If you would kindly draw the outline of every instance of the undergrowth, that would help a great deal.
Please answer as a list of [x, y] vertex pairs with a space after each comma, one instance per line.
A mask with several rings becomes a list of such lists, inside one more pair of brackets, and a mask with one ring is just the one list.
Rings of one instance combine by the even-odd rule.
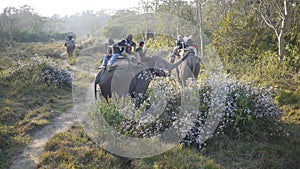
[[52, 123], [51, 119], [62, 113], [72, 105], [71, 92], [71, 86], [72, 80], [70, 75], [62, 69], [55, 63], [49, 60], [38, 57], [34, 57], [23, 60], [12, 61], [7, 59], [10, 66], [2, 70], [0, 74], [0, 144], [0, 168], [8, 168], [13, 156], [19, 153], [29, 142], [35, 132], [44, 126]]
[[223, 168], [218, 165], [216, 165], [214, 161], [199, 154], [198, 151], [192, 148], [184, 148], [180, 145], [161, 155], [149, 158], [141, 159], [132, 159], [124, 157], [115, 156], [102, 149], [91, 140], [90, 140], [81, 127], [78, 124], [72, 127], [69, 131], [55, 135], [47, 144], [43, 153], [40, 159], [40, 164], [37, 168], [94, 168], [117, 169], [171, 169], [178, 168], [176, 169], [197, 168], [216, 169]]

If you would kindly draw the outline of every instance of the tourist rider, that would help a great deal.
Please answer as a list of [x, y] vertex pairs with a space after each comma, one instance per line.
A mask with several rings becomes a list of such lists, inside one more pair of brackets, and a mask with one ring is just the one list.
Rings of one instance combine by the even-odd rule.
[[135, 52], [139, 53], [140, 58], [141, 62], [144, 62], [145, 61], [145, 57], [146, 49], [144, 52], [143, 48], [145, 43], [144, 41], [140, 41], [139, 44], [140, 45], [136, 48]]
[[98, 67], [101, 68], [105, 69], [107, 67], [108, 61], [112, 56], [113, 54], [113, 46], [115, 42], [114, 41], [112, 38], [108, 38], [107, 51], [106, 55], [104, 56], [102, 66]]
[[108, 62], [108, 65], [112, 65], [116, 60], [122, 53], [123, 52], [130, 54], [132, 51], [132, 46], [135, 50], [136, 47], [136, 43], [132, 41], [132, 36], [133, 38], [132, 34], [128, 34], [125, 39], [124, 39], [117, 43], [117, 45], [121, 48], [119, 52], [114, 52], [114, 53], [111, 58]]
[[170, 61], [172, 63], [174, 63], [175, 59], [176, 56], [179, 55], [179, 52], [182, 48], [183, 50], [185, 46], [184, 41], [181, 35], [178, 35], [176, 42], [175, 40], [176, 48], [175, 46], [172, 52], [170, 58], [171, 56]]

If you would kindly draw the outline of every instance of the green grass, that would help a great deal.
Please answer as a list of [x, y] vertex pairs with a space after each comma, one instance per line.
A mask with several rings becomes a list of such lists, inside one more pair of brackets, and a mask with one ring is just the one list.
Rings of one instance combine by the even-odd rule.
[[[65, 133], [61, 133], [59, 139], [55, 137], [55, 142], [49, 141], [49, 148], [45, 152], [41, 159], [40, 168], [62, 168], [67, 165], [71, 168], [97, 168], [99, 165], [108, 168], [120, 168], [119, 163], [123, 164], [123, 168], [142, 169], [155, 168], [160, 169], [169, 168], [171, 169], [176, 168], [180, 169], [191, 168], [223, 168], [230, 169], [234, 168], [253, 169], [282, 169], [287, 168], [296, 169], [299, 165], [300, 146], [299, 125], [291, 121], [284, 120], [284, 118], [291, 119], [284, 114], [283, 119], [276, 120], [268, 117], [258, 118], [252, 117], [250, 119], [242, 113], [236, 115], [241, 119], [240, 123], [229, 123], [223, 134], [218, 134], [208, 140], [205, 147], [200, 151], [193, 147], [188, 147], [178, 146], [169, 151], [151, 158], [139, 159], [128, 159], [115, 156], [109, 153], [104, 154], [115, 158], [114, 165], [106, 164], [104, 158], [95, 155], [102, 155], [103, 150], [92, 143], [87, 136], [81, 137], [84, 133], [81, 127], [77, 126]], [[287, 94], [279, 95], [276, 99], [280, 107], [288, 105], [295, 106], [298, 104], [298, 93], [291, 92]], [[115, 123], [119, 118], [111, 105], [103, 105], [101, 110], [104, 114], [107, 121], [114, 125], [119, 123]], [[240, 111], [245, 107], [251, 105], [247, 100], [242, 99], [238, 101]], [[95, 151], [89, 155], [90, 149], [81, 149], [87, 145], [91, 146]], [[89, 166], [79, 161], [85, 159], [90, 159]], [[65, 156], [56, 156], [62, 153], [73, 150], [73, 151]], [[65, 144], [65, 140], [68, 140], [68, 143], [75, 143], [76, 145]], [[84, 155], [84, 156], [78, 154], [77, 150], [81, 150]], [[60, 161], [50, 161], [46, 159], [56, 159]], [[58, 148], [52, 148], [58, 145], [63, 146]], [[289, 97], [295, 94], [292, 98]]]
[[200, 153], [209, 157], [222, 166], [229, 169], [233, 168], [256, 169], [254, 168], [263, 169], [279, 169], [290, 168], [288, 169], [298, 168], [299, 164], [300, 146], [300, 142], [299, 135], [295, 132], [299, 131], [299, 126], [298, 129], [294, 130], [289, 129], [288, 132], [289, 136], [269, 137], [269, 139], [264, 138], [262, 139], [255, 137], [252, 138], [248, 137], [237, 139], [226, 135], [214, 137], [208, 141], [208, 145]]
[[[265, 79], [256, 79], [252, 76], [248, 80], [255, 80], [254, 84], [261, 84], [267, 86], [277, 86], [280, 94], [276, 97], [277, 105], [283, 113], [283, 117], [278, 121], [278, 125], [281, 134], [273, 136], [268, 131], [269, 123], [264, 123], [268, 121], [252, 121], [244, 125], [247, 128], [240, 128], [237, 130], [232, 126], [231, 131], [224, 135], [217, 135], [207, 141], [207, 145], [200, 151], [192, 147], [185, 147], [180, 145], [167, 152], [154, 157], [142, 159], [130, 159], [116, 156], [100, 148], [87, 136], [82, 128], [78, 124], [72, 127], [67, 132], [56, 134], [46, 145], [45, 149], [40, 158], [39, 168], [121, 168], [144, 169], [186, 169], [201, 168], [212, 169], [223, 168], [230, 169], [235, 168], [252, 169], [283, 169], [287, 168], [291, 169], [300, 167], [299, 159], [300, 155], [300, 112], [299, 108], [300, 102], [300, 90], [299, 83], [300, 79], [297, 73], [289, 72], [282, 76], [279, 75], [274, 77], [269, 74], [264, 75]], [[21, 44], [19, 49], [14, 49], [0, 54], [0, 156], [0, 168], [8, 168], [13, 156], [21, 152], [31, 139], [34, 133], [46, 125], [51, 123], [51, 119], [62, 113], [72, 105], [72, 94], [71, 89], [62, 89], [46, 84], [33, 82], [27, 77], [25, 82], [14, 78], [10, 82], [3, 78], [9, 67], [13, 66], [13, 61], [18, 59], [18, 56], [23, 56], [21, 60], [25, 60], [30, 56], [35, 54], [46, 55], [52, 52], [56, 63], [58, 58], [54, 54], [64, 52], [65, 48], [58, 43], [56, 44]], [[97, 57], [90, 59], [82, 56], [76, 58], [76, 65], [87, 72], [79, 72], [76, 76], [78, 81], [77, 85], [79, 94], [84, 93], [87, 85], [91, 83], [92, 78], [88, 71], [94, 71], [95, 64], [90, 64], [96, 62]], [[113, 124], [114, 117], [112, 115], [111, 119]], [[247, 74], [257, 75], [250, 72]]]
[[[3, 69], [0, 75], [0, 96], [1, 94], [0, 103], [0, 168], [8, 168], [9, 164], [11, 163], [12, 157], [20, 153], [30, 141], [35, 132], [42, 128], [44, 126], [52, 123], [51, 119], [56, 117], [72, 106], [72, 92], [70, 88], [65, 88], [61, 89], [43, 82], [35, 80], [35, 76], [39, 76], [39, 72], [36, 72], [29, 69], [22, 69], [20, 76], [15, 76], [9, 69], [16, 66], [12, 61], [14, 56], [10, 56], [8, 51], [5, 53], [1, 53], [1, 62], [6, 64], [1, 65]], [[29, 45], [21, 45], [20, 49], [14, 49], [20, 52], [29, 50]], [[27, 62], [28, 58], [23, 58], [23, 60], [19, 60], [19, 62]], [[32, 69], [36, 69], [33, 66]], [[33, 50], [32, 52], [37, 52]]]
[[[51, 119], [57, 116], [72, 106], [71, 91], [69, 90], [63, 90], [50, 87], [44, 88], [43, 92], [39, 92], [39, 95], [35, 89], [39, 87], [38, 84], [30, 87], [25, 88], [22, 90], [35, 90], [35, 92], [26, 94], [20, 93], [16, 93], [12, 90], [7, 90], [6, 95], [2, 95], [3, 102], [0, 103], [0, 147], [1, 151], [0, 162], [1, 160], [0, 168], [6, 168], [10, 162], [11, 158], [17, 153], [24, 148], [25, 145], [28, 144], [32, 136], [37, 130], [46, 125], [51, 123]], [[0, 82], [0, 89], [2, 89], [2, 86]]]
[[189, 168], [191, 169], [195, 168], [216, 169], [223, 168], [213, 162], [214, 161], [199, 154], [198, 150], [191, 148], [183, 148], [179, 145], [168, 152], [162, 154], [154, 157], [142, 159], [127, 159], [129, 158], [115, 156], [97, 146], [85, 133], [81, 127], [77, 124], [68, 131], [64, 133], [57, 134], [47, 143], [44, 151], [40, 159], [40, 164], [38, 168], [91, 168], [120, 169], [124, 168], [133, 169], [185, 169]]

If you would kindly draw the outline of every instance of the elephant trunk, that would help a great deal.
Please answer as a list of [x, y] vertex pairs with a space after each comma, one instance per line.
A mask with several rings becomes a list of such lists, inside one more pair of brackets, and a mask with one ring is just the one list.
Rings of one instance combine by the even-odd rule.
[[167, 67], [168, 70], [170, 71], [177, 67], [182, 63], [183, 63], [183, 62], [188, 56], [190, 52], [187, 52], [180, 60], [173, 64], [169, 64]]

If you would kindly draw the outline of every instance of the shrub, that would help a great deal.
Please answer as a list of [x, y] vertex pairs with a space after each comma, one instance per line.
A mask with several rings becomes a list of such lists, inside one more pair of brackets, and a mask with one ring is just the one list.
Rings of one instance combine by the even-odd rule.
[[[224, 106], [221, 105], [222, 117], [213, 135], [226, 135], [234, 139], [242, 139], [246, 138], [259, 140], [262, 139], [269, 141], [279, 136], [285, 136], [290, 134], [285, 132], [279, 124], [278, 120], [282, 115], [281, 111], [277, 108], [274, 102], [274, 98], [277, 92], [273, 87], [255, 87], [253, 84], [240, 81], [231, 81], [225, 84], [225, 93], [226, 93]], [[115, 105], [120, 106], [121, 102], [125, 105], [126, 113], [116, 111], [116, 107], [112, 104], [101, 104], [97, 107], [109, 123], [116, 122], [114, 127], [118, 132], [135, 137], [151, 137], [162, 133], [173, 125], [180, 125], [181, 122], [178, 116], [181, 96], [174, 88], [178, 89], [174, 83], [171, 88], [164, 91], [167, 93], [169, 92], [173, 94], [166, 94], [169, 99], [166, 103], [167, 105], [161, 115], [150, 122], [136, 121], [142, 119], [129, 119], [119, 114], [124, 113], [125, 115], [132, 114], [134, 108], [130, 108], [130, 102], [126, 102], [114, 101]], [[199, 111], [197, 117], [193, 121], [194, 125], [182, 141], [185, 145], [189, 146], [194, 145], [201, 149], [205, 144], [202, 142], [208, 138], [203, 139], [203, 126], [206, 124], [210, 110], [216, 104], [222, 104], [212, 98], [212, 90], [208, 83], [204, 84], [197, 84], [196, 89], [200, 94], [188, 97], [200, 97]], [[160, 82], [157, 85], [150, 85], [147, 95], [156, 87], [165, 88], [168, 86]], [[93, 119], [99, 111], [89, 116]], [[135, 114], [128, 116], [130, 117], [137, 116], [139, 115]], [[179, 126], [178, 134], [182, 132]], [[113, 100], [118, 100], [115, 96]], [[216, 102], [212, 104], [211, 102]]]
[[35, 83], [44, 83], [46, 84], [55, 86], [59, 88], [68, 87], [72, 87], [72, 79], [70, 73], [66, 71], [63, 69], [59, 68], [57, 64], [49, 60], [38, 57], [33, 57], [28, 61], [18, 61], [13, 63], [11, 68], [10, 69], [6, 71], [6, 79], [10, 81], [12, 83], [18, 82], [19, 83], [14, 85], [19, 85], [20, 82], [24, 84], [29, 85]]
[[[288, 135], [288, 133], [284, 133], [281, 127], [278, 123], [278, 119], [282, 116], [282, 112], [277, 108], [274, 102], [274, 98], [277, 91], [271, 87], [255, 87], [250, 83], [239, 81], [232, 81], [227, 83], [225, 88], [226, 92], [226, 100], [223, 109], [223, 114], [218, 127], [214, 133], [214, 135], [226, 135], [236, 139], [240, 139], [249, 138], [258, 140], [262, 138], [271, 140], [274, 136], [283, 135]], [[187, 145], [196, 145], [200, 148], [206, 144], [202, 142], [201, 134], [203, 130], [202, 127], [209, 112], [211, 99], [210, 97], [211, 88], [206, 84], [200, 88], [200, 115], [196, 121], [194, 122], [195, 124], [183, 141]]]

